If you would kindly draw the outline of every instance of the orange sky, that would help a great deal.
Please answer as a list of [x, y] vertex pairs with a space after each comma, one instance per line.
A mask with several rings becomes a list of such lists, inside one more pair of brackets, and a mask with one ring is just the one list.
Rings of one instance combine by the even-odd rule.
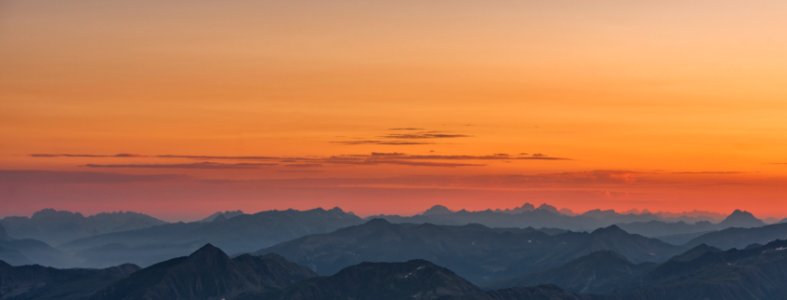
[[338, 205], [361, 214], [388, 212], [412, 213], [439, 202], [455, 208], [511, 207], [526, 202], [546, 202], [580, 211], [593, 208], [728, 211], [739, 207], [769, 217], [787, 217], [787, 35], [786, 3], [779, 1], [542, 1], [100, 1], [9, 0], [0, 2], [0, 214], [25, 214], [46, 207], [86, 211], [139, 210], [171, 218], [194, 217], [214, 210], [327, 207]]

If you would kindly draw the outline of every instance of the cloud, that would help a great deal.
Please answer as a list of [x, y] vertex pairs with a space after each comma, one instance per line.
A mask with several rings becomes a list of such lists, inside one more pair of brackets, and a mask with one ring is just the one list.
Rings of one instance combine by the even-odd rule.
[[420, 132], [422, 133], [390, 134], [382, 136], [382, 138], [393, 139], [437, 139], [456, 138], [460, 138], [471, 137], [470, 135], [449, 133], [435, 132]]
[[392, 131], [415, 131], [424, 130], [424, 128], [412, 127], [398, 127], [394, 128], [390, 128], [387, 130]]
[[516, 156], [504, 153], [500, 153], [489, 155], [409, 155], [402, 153], [395, 152], [391, 153], [378, 152], [374, 152], [370, 155], [373, 157], [395, 157], [396, 159], [419, 160], [504, 160], [572, 160], [568, 158], [550, 156], [541, 153], [529, 155], [518, 155]]
[[[425, 140], [450, 139], [472, 137], [469, 135], [449, 132], [435, 131], [428, 131], [423, 128], [411, 127], [398, 127], [396, 128], [389, 128], [388, 131], [393, 131], [396, 133], [390, 133], [374, 138], [360, 138], [355, 140], [335, 141], [332, 143], [337, 143], [349, 145], [364, 145], [368, 144], [383, 145], [417, 145], [432, 144], [432, 142], [425, 142]], [[407, 131], [407, 133], [400, 133], [403, 131]]]
[[155, 157], [162, 158], [173, 158], [184, 159], [207, 160], [253, 160], [257, 161], [274, 160], [278, 160], [283, 159], [282, 157], [268, 156], [226, 156], [204, 155], [185, 155], [165, 154], [160, 155], [155, 155]]
[[186, 175], [168, 174], [143, 175], [99, 172], [54, 171], [46, 170], [0, 170], [0, 183], [6, 183], [29, 184], [76, 184], [99, 183], [123, 183], [146, 182], [158, 182], [163, 181], [187, 179]]
[[210, 162], [199, 162], [197, 163], [167, 164], [86, 164], [85, 167], [94, 168], [134, 168], [157, 169], [248, 169], [252, 168], [276, 166], [278, 164], [272, 163], [242, 163], [230, 164]]
[[48, 158], [64, 157], [73, 158], [119, 158], [140, 157], [144, 157], [140, 155], [126, 153], [110, 154], [80, 154], [58, 153], [36, 153], [34, 154], [30, 154], [31, 157]]
[[[135, 168], [158, 169], [240, 169], [279, 166], [289, 168], [295, 168], [316, 167], [326, 165], [396, 165], [420, 167], [470, 167], [485, 166], [480, 162], [499, 161], [504, 162], [530, 160], [547, 161], [562, 161], [573, 160], [569, 158], [553, 156], [540, 153], [532, 154], [523, 153], [516, 155], [504, 153], [498, 153], [486, 155], [463, 155], [409, 154], [398, 152], [373, 152], [368, 154], [349, 154], [326, 156], [298, 157], [253, 155], [245, 156], [199, 155], [160, 154], [156, 155], [136, 155], [70, 154], [56, 154], [59, 156], [93, 158], [115, 158], [119, 159], [144, 157], [160, 159], [182, 160], [205, 160], [200, 162], [137, 163], [129, 163], [107, 164], [89, 163], [82, 166], [92, 168]], [[233, 163], [221, 163], [212, 161], [236, 161]], [[54, 157], [38, 155], [34, 157]]]
[[318, 168], [323, 166], [322, 164], [316, 163], [295, 163], [293, 164], [288, 164], [284, 165], [285, 167], [298, 168]]
[[347, 141], [333, 141], [332, 143], [342, 144], [349, 145], [425, 145], [432, 144], [434, 143], [415, 141], [400, 141], [378, 140], [349, 140]]

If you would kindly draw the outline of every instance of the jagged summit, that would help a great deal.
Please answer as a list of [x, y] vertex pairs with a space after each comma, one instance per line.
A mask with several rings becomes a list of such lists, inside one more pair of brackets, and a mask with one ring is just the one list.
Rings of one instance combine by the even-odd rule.
[[435, 205], [430, 208], [422, 213], [422, 215], [429, 216], [442, 215], [446, 215], [452, 213], [452, 211], [445, 206], [441, 205]]
[[757, 218], [751, 213], [744, 210], [737, 209], [732, 213], [719, 224], [725, 227], [757, 227], [765, 225], [765, 222]]

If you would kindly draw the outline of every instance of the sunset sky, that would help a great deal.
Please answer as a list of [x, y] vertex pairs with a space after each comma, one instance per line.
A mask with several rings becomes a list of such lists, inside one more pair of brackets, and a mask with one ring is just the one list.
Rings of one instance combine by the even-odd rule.
[[339, 206], [362, 215], [417, 212], [439, 203], [455, 209], [508, 208], [527, 202], [546, 203], [580, 212], [593, 208], [679, 212], [697, 210], [725, 213], [740, 207], [763, 217], [787, 218], [787, 1], [667, 0], [649, 1], [573, 0], [537, 1], [260, 1], [244, 0], [210, 1], [0, 0], [0, 215], [25, 215], [46, 207], [86, 212], [135, 210], [170, 219], [192, 219], [219, 210], [241, 209], [245, 211]]

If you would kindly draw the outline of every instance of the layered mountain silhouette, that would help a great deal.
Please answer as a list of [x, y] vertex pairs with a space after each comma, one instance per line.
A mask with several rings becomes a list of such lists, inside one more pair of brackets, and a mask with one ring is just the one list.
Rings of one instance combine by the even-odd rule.
[[766, 245], [756, 245], [743, 250], [734, 249], [725, 251], [706, 245], [697, 246], [660, 264], [632, 264], [623, 257], [613, 252], [597, 252], [570, 262], [560, 267], [521, 278], [518, 282], [510, 281], [505, 284], [523, 285], [549, 283], [571, 291], [603, 295], [605, 299], [773, 299], [783, 299], [787, 293], [787, 241], [775, 241]]
[[[190, 255], [168, 260], [140, 270], [136, 266], [126, 265], [105, 269], [56, 269], [38, 266], [14, 267], [0, 261], [0, 299], [98, 299], [190, 299], [201, 300], [216, 299], [235, 300], [256, 299], [260, 300], [377, 299], [478, 299], [483, 300], [546, 299], [635, 299], [650, 300], [718, 299], [733, 300], [758, 299], [783, 299], [787, 292], [787, 241], [775, 241], [764, 245], [753, 245], [742, 250], [734, 249], [725, 251], [706, 245], [700, 245], [674, 256], [662, 263], [632, 263], [625, 257], [613, 251], [596, 251], [545, 271], [522, 276], [515, 281], [507, 281], [509, 287], [490, 290], [481, 288], [447, 268], [423, 259], [394, 262], [365, 262], [350, 265], [329, 276], [320, 277], [305, 266], [298, 265], [274, 254], [256, 256], [247, 254], [231, 258], [223, 251], [211, 245], [205, 245]], [[620, 229], [608, 228], [596, 234], [618, 236]]]
[[54, 246], [80, 238], [101, 234], [145, 228], [166, 223], [160, 220], [144, 214], [128, 212], [102, 213], [86, 217], [79, 213], [49, 209], [45, 209], [35, 213], [30, 217], [7, 217], [0, 220], [0, 225], [6, 228], [9, 234], [18, 238], [27, 238], [41, 240]]
[[321, 274], [328, 275], [348, 266], [366, 261], [404, 261], [412, 259], [425, 259], [446, 267], [477, 284], [485, 285], [501, 279], [527, 274], [559, 266], [576, 258], [601, 250], [612, 250], [635, 262], [662, 261], [681, 251], [679, 247], [667, 244], [658, 240], [630, 234], [615, 226], [599, 229], [591, 233], [579, 232], [568, 232], [550, 234], [534, 229], [495, 229], [476, 224], [459, 226], [424, 224], [394, 224], [382, 219], [375, 219], [364, 224], [341, 229], [330, 233], [306, 236], [262, 250], [258, 253], [277, 253], [295, 262], [309, 267]]
[[8, 264], [13, 265], [38, 264], [53, 266], [65, 266], [71, 264], [68, 257], [60, 251], [50, 246], [44, 242], [32, 239], [16, 239], [10, 236], [5, 230], [3, 226], [0, 226], [0, 259]]
[[787, 223], [780, 223], [778, 224], [768, 225], [760, 227], [748, 228], [730, 228], [702, 235], [690, 241], [687, 245], [694, 246], [704, 244], [724, 249], [738, 248], [741, 249], [753, 244], [766, 244], [774, 240], [781, 239], [787, 239]]
[[123, 300], [128, 299], [152, 300], [156, 299], [181, 300], [244, 300], [248, 299], [273, 300], [373, 299], [377, 300], [396, 299], [454, 299], [503, 300], [526, 299], [592, 299], [551, 286], [520, 287], [489, 291], [481, 289], [447, 269], [425, 260], [413, 260], [405, 262], [366, 263], [350, 266], [331, 276], [318, 277], [307, 268], [294, 264], [277, 255], [252, 256], [247, 254], [232, 258], [221, 250], [211, 245], [205, 245], [190, 255], [169, 260], [141, 269], [130, 264], [106, 269], [71, 269], [61, 270], [37, 266], [12, 267], [0, 261], [0, 299], [32, 300], [59, 299]]
[[704, 233], [731, 227], [752, 227], [761, 226], [766, 224], [746, 211], [737, 210], [723, 220], [717, 223], [706, 214], [697, 215], [689, 214], [669, 215], [645, 212], [639, 213], [619, 213], [612, 210], [593, 210], [580, 214], [574, 214], [570, 212], [560, 210], [551, 205], [543, 204], [537, 207], [528, 202], [521, 206], [513, 209], [497, 210], [469, 211], [465, 210], [453, 211], [442, 205], [435, 205], [422, 213], [412, 216], [385, 215], [375, 216], [396, 223], [428, 223], [444, 225], [462, 225], [476, 223], [491, 227], [518, 228], [534, 227], [539, 228], [557, 228], [578, 231], [589, 231], [616, 224], [628, 232], [650, 237], [662, 238], [670, 242], [683, 243]]
[[99, 235], [74, 241], [63, 246], [64, 249], [74, 253], [81, 261], [81, 266], [102, 267], [129, 262], [144, 266], [173, 257], [187, 255], [205, 243], [211, 243], [232, 254], [254, 251], [274, 244], [310, 234], [328, 232], [344, 227], [361, 223], [363, 219], [336, 208], [331, 210], [317, 209], [302, 211], [291, 210], [279, 211], [267, 211], [254, 214], [243, 214], [228, 218], [217, 218], [209, 222], [171, 223], [142, 229]]
[[734, 249], [722, 252], [703, 246], [699, 249], [692, 249], [691, 252], [697, 252], [663, 264], [653, 271], [645, 275], [641, 286], [625, 289], [619, 293], [623, 299], [672, 299], [676, 300], [695, 299], [783, 299], [787, 293], [787, 241], [775, 241], [764, 246], [753, 247], [743, 250]]

